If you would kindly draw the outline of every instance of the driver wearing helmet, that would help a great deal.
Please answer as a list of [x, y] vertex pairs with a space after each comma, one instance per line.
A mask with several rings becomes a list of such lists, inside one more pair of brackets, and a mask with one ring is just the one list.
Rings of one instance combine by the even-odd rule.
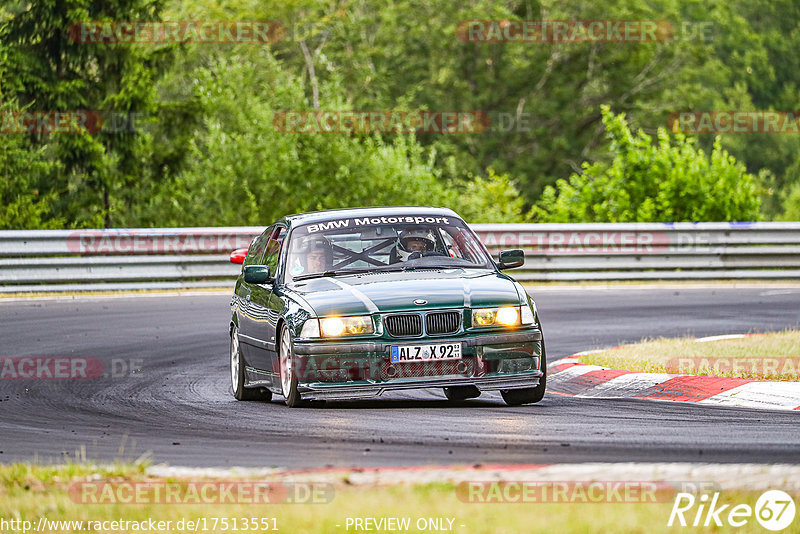
[[396, 254], [394, 262], [418, 258], [422, 256], [424, 252], [434, 251], [435, 245], [435, 239], [432, 232], [428, 230], [414, 229], [402, 231], [399, 235], [395, 249]]
[[331, 269], [333, 262], [333, 251], [331, 243], [324, 236], [311, 236], [302, 241], [299, 248], [295, 254], [294, 266], [291, 271], [293, 275], [304, 273], [320, 273]]

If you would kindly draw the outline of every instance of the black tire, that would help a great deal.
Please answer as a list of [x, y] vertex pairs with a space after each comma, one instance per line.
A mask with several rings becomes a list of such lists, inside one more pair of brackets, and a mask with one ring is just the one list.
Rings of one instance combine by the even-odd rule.
[[481, 391], [475, 386], [457, 386], [455, 387], [447, 387], [443, 388], [444, 393], [448, 400], [453, 401], [460, 401], [478, 397], [481, 395]]
[[515, 406], [525, 404], [532, 404], [541, 401], [545, 394], [546, 387], [547, 365], [544, 338], [542, 341], [542, 350], [540, 367], [543, 373], [538, 386], [530, 388], [507, 390], [502, 390], [501, 393], [503, 399], [508, 406]]
[[233, 393], [235, 398], [240, 401], [271, 400], [271, 392], [265, 388], [248, 388], [246, 379], [245, 364], [238, 341], [238, 329], [234, 326], [231, 332], [230, 353], [230, 370]]
[[280, 333], [278, 354], [279, 358], [279, 362], [281, 389], [285, 398], [286, 405], [291, 408], [303, 406], [305, 404], [301, 396], [298, 391], [298, 382], [296, 373], [294, 369], [294, 353], [290, 335], [287, 326], [283, 324]]

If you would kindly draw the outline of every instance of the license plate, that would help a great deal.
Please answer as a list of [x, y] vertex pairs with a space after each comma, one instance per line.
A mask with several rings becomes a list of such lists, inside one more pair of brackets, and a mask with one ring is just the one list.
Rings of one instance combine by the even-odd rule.
[[396, 363], [431, 360], [461, 359], [461, 343], [446, 343], [444, 344], [426, 344], [391, 346], [390, 349], [391, 362]]

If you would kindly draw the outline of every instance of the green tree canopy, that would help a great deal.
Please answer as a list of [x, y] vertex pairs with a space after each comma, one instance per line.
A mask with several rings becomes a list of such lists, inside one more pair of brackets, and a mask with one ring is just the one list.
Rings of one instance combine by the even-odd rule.
[[[606, 131], [601, 104], [625, 115], [631, 129], [650, 135], [660, 149], [668, 115], [682, 110], [793, 110], [800, 94], [797, 48], [800, 44], [800, 10], [794, 0], [658, 0], [471, 0], [451, 3], [422, 0], [231, 0], [217, 4], [199, 0], [8, 0], [0, 5], [0, 109], [42, 111], [77, 110], [135, 114], [138, 129], [67, 135], [15, 134], [0, 138], [0, 227], [213, 225], [265, 223], [276, 213], [361, 204], [436, 203], [451, 205], [473, 221], [519, 221], [532, 205], [537, 219], [573, 217], [570, 202], [556, 209], [555, 201], [565, 184], [588, 172], [581, 162], [591, 162], [592, 180], [608, 179], [623, 146]], [[685, 208], [711, 190], [687, 178], [662, 186], [634, 187], [625, 180], [608, 180], [584, 211], [587, 219], [754, 218], [744, 194], [762, 195], [761, 216], [770, 219], [791, 208], [800, 177], [800, 135], [704, 134], [693, 140], [671, 137], [665, 161], [688, 165], [694, 154], [704, 154], [706, 168], [736, 176], [744, 163], [749, 174], [745, 185], [730, 188], [738, 198], [727, 202], [708, 196], [709, 209]], [[481, 133], [439, 134], [301, 134], [276, 132], [270, 122], [278, 111], [314, 109], [484, 111], [494, 120], [491, 130]], [[279, 20], [288, 30], [281, 42], [238, 44], [77, 43], [69, 38], [70, 26], [79, 21], [161, 20], [182, 21]], [[669, 21], [676, 33], [659, 42], [465, 42], [458, 34], [466, 20], [648, 20]], [[655, 166], [648, 184], [675, 177]], [[740, 163], [727, 163], [726, 151]]]
[[756, 177], [748, 173], [743, 165], [721, 147], [719, 139], [715, 141], [712, 153], [708, 155], [696, 146], [695, 139], [679, 134], [673, 137], [663, 128], [659, 128], [656, 142], [641, 130], [634, 134], [630, 129], [623, 114], [614, 115], [605, 105], [602, 109], [603, 121], [610, 144], [609, 151], [611, 162], [582, 163], [582, 173], [573, 173], [568, 180], [559, 179], [554, 187], [549, 185], [530, 215], [538, 222], [608, 222], [751, 221], [760, 219], [760, 199]]
[[[299, 77], [285, 69], [268, 50], [262, 49], [255, 54], [211, 56], [184, 75], [169, 81], [180, 87], [191, 77], [195, 98], [202, 104], [202, 124], [193, 137], [187, 164], [182, 174], [150, 202], [140, 217], [153, 224], [207, 225], [263, 224], [285, 214], [331, 208], [371, 205], [435, 205], [452, 207], [471, 222], [516, 221], [521, 219], [522, 200], [508, 177], [490, 172], [488, 176], [458, 181], [443, 179], [444, 170], [435, 165], [435, 153], [422, 147], [413, 136], [397, 135], [387, 141], [378, 135], [352, 135], [341, 133], [302, 133], [281, 131], [273, 125], [276, 113], [283, 110], [310, 109]], [[326, 82], [323, 87], [323, 103], [326, 108], [341, 107], [340, 96], [334, 83]]]

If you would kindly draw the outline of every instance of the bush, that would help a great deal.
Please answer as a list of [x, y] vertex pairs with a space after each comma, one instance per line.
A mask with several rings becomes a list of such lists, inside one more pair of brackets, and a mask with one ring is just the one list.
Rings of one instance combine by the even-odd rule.
[[710, 157], [695, 145], [695, 139], [676, 133], [673, 140], [664, 128], [658, 129], [658, 144], [653, 144], [651, 137], [640, 130], [635, 136], [630, 130], [623, 114], [615, 116], [607, 107], [602, 106], [603, 123], [610, 141], [609, 152], [611, 162], [583, 163], [581, 173], [557, 181], [556, 187], [548, 186], [530, 214], [533, 220], [547, 222], [747, 221], [760, 219], [760, 194], [756, 178], [722, 148], [717, 137]]
[[783, 204], [784, 212], [780, 219], [786, 221], [800, 221], [800, 183], [797, 183], [790, 187], [784, 199]]

